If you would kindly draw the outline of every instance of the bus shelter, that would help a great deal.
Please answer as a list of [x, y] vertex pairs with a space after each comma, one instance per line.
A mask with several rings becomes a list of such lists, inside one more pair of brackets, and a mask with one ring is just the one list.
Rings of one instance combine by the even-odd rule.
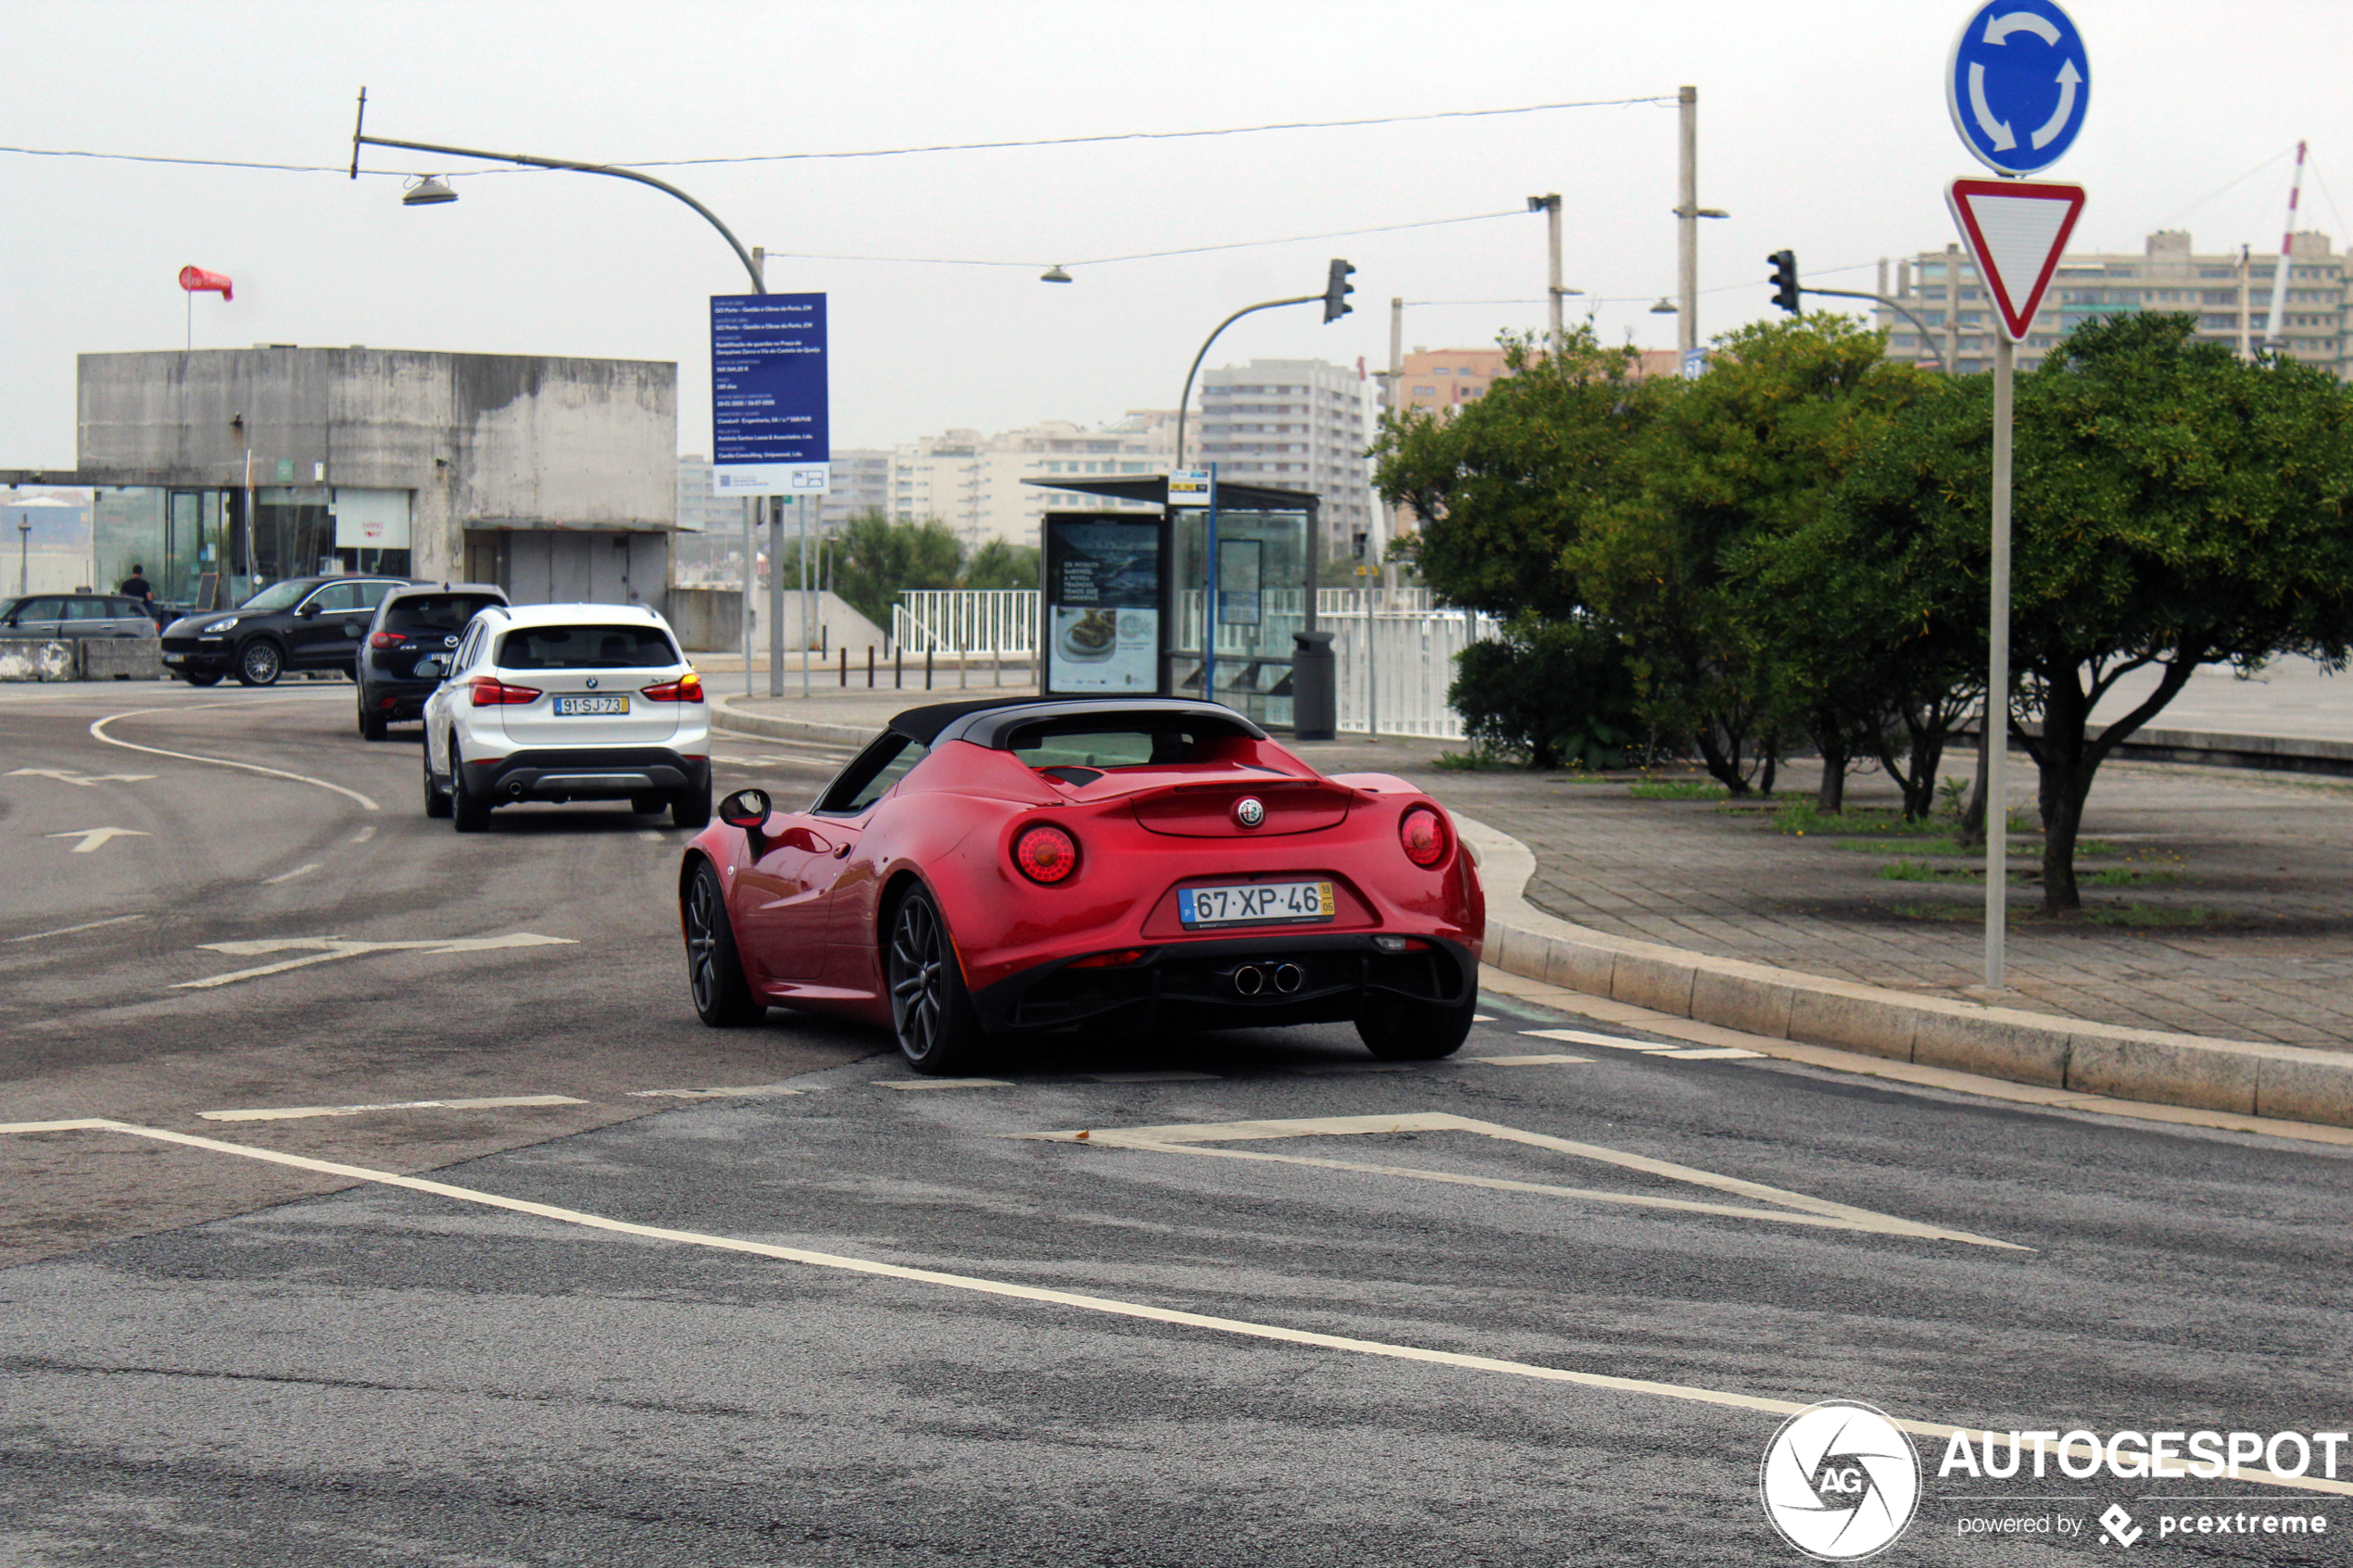
[[1309, 493], [1243, 484], [1217, 484], [1214, 507], [1170, 505], [1167, 475], [1113, 479], [1028, 480], [1025, 483], [1158, 508], [1048, 510], [1041, 519], [1041, 695], [1071, 696], [1117, 695], [1211, 697], [1266, 726], [1292, 727], [1300, 633], [1316, 633], [1317, 496]]

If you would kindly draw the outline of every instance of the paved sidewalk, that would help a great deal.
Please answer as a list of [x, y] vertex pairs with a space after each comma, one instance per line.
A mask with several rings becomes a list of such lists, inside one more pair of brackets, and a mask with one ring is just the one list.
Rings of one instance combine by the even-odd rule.
[[[2014, 887], [2008, 993], [1983, 991], [1980, 884], [1888, 881], [1877, 872], [1902, 859], [1960, 869], [1979, 862], [1904, 847], [1875, 854], [1775, 830], [1769, 810], [1692, 801], [1635, 799], [1626, 782], [1566, 782], [1562, 774], [1442, 771], [1429, 766], [1445, 742], [1343, 740], [1298, 747], [1321, 769], [1393, 771], [1531, 847], [1539, 865], [1526, 895], [1539, 909], [1604, 933], [1845, 980], [2019, 1007], [2118, 1025], [2353, 1051], [2353, 784], [2197, 767], [2112, 762], [2101, 771], [2083, 832], [2110, 849], [2080, 861], [2079, 875], [2104, 869], [2156, 874], [2141, 886], [2084, 885], [2087, 905], [2211, 912], [2212, 924], [2151, 928], [2036, 923], [2037, 887]], [[987, 685], [958, 690], [950, 674], [930, 692], [815, 686], [811, 696], [730, 702], [755, 713], [875, 730], [904, 707], [992, 695]], [[1889, 808], [1894, 792], [1871, 775], [1850, 782], [1850, 805]], [[2013, 809], [2032, 818], [2033, 769], [2014, 756]], [[1784, 799], [1810, 797], [1817, 769], [1805, 762], [1784, 772]], [[2032, 869], [2040, 841], [2025, 834], [2013, 839], [2014, 868]], [[1966, 776], [1975, 759], [1964, 752], [1947, 760], [1954, 776]]]

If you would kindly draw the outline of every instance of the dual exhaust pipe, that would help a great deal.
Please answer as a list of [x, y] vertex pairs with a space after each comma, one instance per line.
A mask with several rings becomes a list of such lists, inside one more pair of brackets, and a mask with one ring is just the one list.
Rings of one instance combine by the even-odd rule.
[[1296, 993], [1303, 984], [1304, 972], [1297, 964], [1287, 961], [1272, 965], [1244, 964], [1234, 972], [1233, 982], [1236, 992], [1243, 997], [1255, 997], [1270, 993], [1287, 995]]

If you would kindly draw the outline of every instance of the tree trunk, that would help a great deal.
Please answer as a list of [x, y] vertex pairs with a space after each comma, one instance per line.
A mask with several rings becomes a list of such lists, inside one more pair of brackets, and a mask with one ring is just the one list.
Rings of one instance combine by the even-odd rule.
[[1769, 797], [1773, 794], [1777, 773], [1780, 738], [1777, 731], [1765, 737], [1758, 785], [1760, 795]]
[[1994, 743], [1991, 735], [1981, 735], [1973, 787], [1961, 819], [1958, 842], [1964, 847], [1982, 847], [1985, 841], [1990, 769], [1990, 748]]
[[1817, 795], [1816, 809], [1822, 814], [1838, 814], [1843, 812], [1844, 782], [1850, 759], [1843, 746], [1839, 740], [1828, 739], [1820, 745], [1822, 771]]
[[1750, 794], [1750, 787], [1740, 768], [1738, 745], [1735, 741], [1729, 754], [1718, 742], [1713, 722], [1703, 722], [1698, 728], [1696, 739], [1706, 771], [1726, 787], [1729, 796], [1736, 798]]
[[2085, 733], [2090, 703], [2071, 671], [2053, 671], [2046, 683], [2040, 747], [2038, 789], [2045, 830], [2043, 862], [2045, 911], [2056, 914], [2080, 910], [2081, 901], [2073, 862], [2078, 827], [2091, 780], [2085, 765]]

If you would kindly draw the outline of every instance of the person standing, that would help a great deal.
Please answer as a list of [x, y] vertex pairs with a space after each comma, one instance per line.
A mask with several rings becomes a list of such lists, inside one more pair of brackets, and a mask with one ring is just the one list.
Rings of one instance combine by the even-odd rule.
[[144, 577], [144, 566], [135, 562], [132, 568], [132, 575], [120, 585], [118, 592], [137, 601], [151, 620], [156, 620], [160, 627], [161, 618], [154, 596], [152, 584]]

